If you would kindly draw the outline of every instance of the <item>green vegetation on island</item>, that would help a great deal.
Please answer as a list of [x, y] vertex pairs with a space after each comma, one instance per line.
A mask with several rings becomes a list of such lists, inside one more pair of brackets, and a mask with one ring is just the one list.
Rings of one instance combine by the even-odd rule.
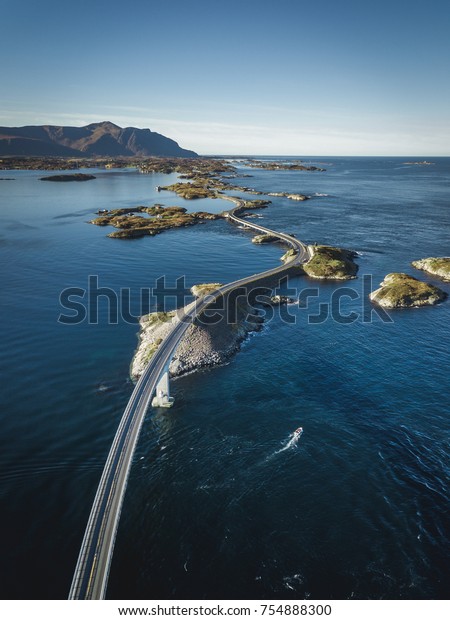
[[306, 165], [301, 162], [295, 161], [296, 162], [280, 161], [277, 162], [273, 161], [266, 162], [268, 161], [255, 160], [251, 159], [246, 162], [246, 165], [252, 168], [257, 168], [267, 170], [287, 170], [310, 171], [324, 171], [324, 169], [311, 165]]
[[0, 158], [0, 169], [7, 170], [21, 169], [26, 170], [45, 170], [49, 171], [66, 170], [73, 170], [89, 168], [121, 169], [128, 168], [135, 168], [145, 174], [165, 174], [178, 173], [183, 178], [193, 179], [197, 177], [201, 178], [219, 175], [225, 172], [234, 172], [235, 168], [224, 160], [205, 158], [199, 158], [143, 156], [98, 156], [85, 154], [85, 156], [73, 156], [69, 157], [49, 156], [7, 156]]
[[141, 317], [141, 320], [146, 326], [155, 325], [159, 323], [165, 323], [171, 321], [175, 315], [175, 311], [157, 311]]
[[294, 248], [289, 248], [286, 252], [280, 259], [280, 260], [286, 264], [294, 260], [298, 253]]
[[422, 270], [428, 273], [439, 277], [446, 281], [450, 281], [450, 257], [431, 257], [427, 258], [418, 260], [411, 263], [413, 267], [417, 269]]
[[271, 200], [263, 200], [259, 199], [257, 200], [245, 200], [244, 203], [244, 209], [242, 210], [249, 209], [255, 209], [266, 208], [271, 204]]
[[[107, 236], [114, 238], [136, 238], [146, 236], [153, 236], [169, 229], [195, 225], [205, 220], [212, 220], [221, 219], [221, 215], [204, 212], [188, 213], [185, 208], [176, 206], [170, 207], [164, 207], [160, 205], [155, 205], [151, 207], [140, 206], [133, 208], [127, 208], [112, 210], [104, 212], [97, 218], [93, 219], [90, 223], [100, 226], [112, 226], [120, 230], [111, 233]], [[147, 216], [139, 215], [134, 215], [137, 213], [141, 214], [145, 213]]]
[[255, 235], [252, 239], [252, 243], [257, 244], [276, 242], [280, 240], [281, 239], [277, 236], [272, 234], [257, 234], [259, 235]]
[[[153, 356], [156, 352], [166, 336], [170, 332], [172, 320], [176, 313], [175, 311], [159, 311], [142, 316], [140, 320], [141, 332], [140, 341], [140, 345], [133, 361], [132, 365], [137, 363], [143, 368], [147, 366]], [[131, 370], [132, 376], [135, 376], [132, 369]]]
[[208, 295], [214, 292], [218, 289], [224, 285], [220, 283], [204, 283], [195, 285], [190, 289], [192, 294], [196, 297], [203, 297]]
[[62, 182], [79, 182], [91, 180], [97, 178], [93, 175], [81, 173], [75, 173], [73, 174], [66, 174], [47, 176], [40, 179], [41, 181]]
[[207, 184], [198, 181], [193, 183], [176, 183], [165, 187], [161, 187], [162, 190], [167, 190], [175, 192], [179, 196], [187, 200], [205, 198], [217, 198], [217, 193], [215, 189], [211, 189]]
[[386, 308], [401, 308], [416, 307], [428, 305], [435, 305], [446, 298], [447, 294], [439, 288], [424, 282], [420, 281], [415, 278], [404, 273], [391, 273], [386, 276], [378, 289], [372, 292], [369, 296], [372, 301]]
[[309, 246], [310, 251], [313, 252], [313, 256], [308, 262], [303, 265], [304, 270], [307, 275], [313, 278], [340, 280], [355, 279], [359, 267], [353, 262], [353, 258], [358, 255], [355, 252], [343, 249], [319, 245], [321, 246]]
[[[178, 182], [168, 186], [164, 186], [159, 189], [174, 192], [179, 196], [185, 199], [212, 198], [220, 198], [223, 191], [233, 191], [242, 192], [255, 195], [263, 195], [266, 193], [245, 186], [233, 185], [223, 180], [223, 177], [217, 178], [217, 172], [212, 172], [212, 165], [210, 168], [206, 167], [191, 173], [179, 175], [181, 179], [187, 180], [187, 182]], [[265, 204], [269, 201], [260, 201]]]
[[152, 157], [139, 160], [138, 165], [140, 172], [148, 174], [153, 173], [163, 173], [167, 174], [175, 172], [181, 174], [180, 178], [189, 179], [193, 179], [197, 177], [211, 177], [226, 172], [234, 172], [235, 168], [230, 164], [224, 160], [199, 157], [194, 159], [190, 158], [170, 158]]

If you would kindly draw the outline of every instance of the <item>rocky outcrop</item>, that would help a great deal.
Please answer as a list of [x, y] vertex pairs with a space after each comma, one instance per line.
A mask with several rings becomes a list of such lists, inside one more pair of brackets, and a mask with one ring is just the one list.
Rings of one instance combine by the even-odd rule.
[[255, 235], [252, 239], [252, 243], [257, 244], [276, 242], [280, 240], [276, 235], [268, 234], [261, 234]]
[[327, 246], [307, 246], [312, 254], [312, 258], [302, 266], [308, 276], [319, 279], [346, 280], [355, 278], [359, 267], [353, 262], [353, 258], [358, 255], [353, 251]]
[[141, 374], [164, 339], [170, 332], [172, 328], [172, 322], [175, 317], [175, 311], [171, 312], [157, 312], [142, 316], [140, 320], [140, 331], [139, 338], [140, 342], [133, 358], [130, 370], [130, 374], [133, 379], [137, 379]]
[[324, 171], [324, 169], [311, 165], [306, 165], [299, 162], [280, 162], [269, 161], [269, 162], [258, 160], [249, 159], [246, 163], [249, 166], [253, 168], [258, 168], [266, 170], [290, 170], [313, 171]]
[[[111, 210], [102, 210], [99, 217], [93, 219], [90, 223], [100, 226], [111, 226], [120, 229], [107, 235], [113, 238], [136, 238], [146, 236], [153, 236], [170, 229], [195, 225], [200, 223], [204, 220], [213, 220], [222, 219], [222, 215], [205, 212], [187, 213], [186, 208], [177, 206], [167, 207], [155, 205], [150, 207], [140, 206], [133, 208], [126, 208]], [[135, 215], [137, 213], [146, 215]]]
[[[200, 369], [215, 366], [227, 362], [234, 353], [239, 350], [240, 345], [250, 332], [259, 330], [263, 320], [255, 309], [239, 297], [234, 307], [225, 304], [225, 310], [216, 308], [212, 311], [221, 318], [209, 324], [204, 316], [198, 317], [193, 324], [189, 326], [178, 348], [169, 368], [171, 376], [179, 376]], [[173, 327], [173, 321], [178, 320], [174, 312], [154, 313], [143, 316], [140, 321], [139, 345], [132, 362], [130, 372], [133, 379], [137, 379], [141, 374], [158, 348], [171, 331]], [[199, 286], [204, 291], [207, 286], [216, 287], [216, 284]], [[185, 310], [193, 307], [189, 305]]]
[[422, 270], [428, 273], [439, 277], [446, 281], [450, 281], [450, 257], [431, 257], [427, 258], [418, 260], [411, 263], [413, 267], [417, 269]]
[[305, 195], [301, 194], [287, 194], [287, 196], [286, 197], [292, 200], [299, 201], [304, 201], [308, 199], [309, 197]]
[[196, 298], [203, 297], [212, 293], [224, 285], [220, 283], [209, 283], [207, 284], [199, 284], [195, 285], [191, 288], [191, 292]]
[[207, 220], [217, 220], [223, 218], [223, 214], [212, 213], [201, 211], [200, 212], [196, 212], [192, 214], [196, 219]]
[[174, 192], [179, 196], [187, 200], [206, 198], [217, 198], [217, 193], [215, 189], [210, 187], [210, 185], [205, 181], [201, 182], [197, 181], [198, 182], [177, 183], [167, 186], [162, 187], [160, 189]]
[[261, 305], [266, 306], [277, 306], [294, 303], [295, 300], [287, 296], [277, 294], [272, 296], [267, 297], [261, 301]]
[[307, 196], [302, 194], [283, 192], [272, 192], [267, 194], [270, 196], [279, 197], [285, 197], [291, 199], [291, 200], [302, 201], [308, 200], [310, 198]]
[[76, 173], [74, 174], [69, 174], [53, 175], [40, 178], [41, 181], [64, 182], [79, 182], [91, 180], [97, 178], [93, 175], [80, 173]]
[[296, 257], [298, 253], [294, 248], [289, 248], [286, 252], [280, 259], [285, 264], [290, 262], [294, 260]]
[[369, 296], [372, 301], [386, 308], [401, 308], [416, 307], [428, 305], [434, 305], [442, 301], [447, 297], [446, 293], [437, 287], [418, 280], [404, 273], [389, 273], [381, 283], [380, 288], [372, 292]]

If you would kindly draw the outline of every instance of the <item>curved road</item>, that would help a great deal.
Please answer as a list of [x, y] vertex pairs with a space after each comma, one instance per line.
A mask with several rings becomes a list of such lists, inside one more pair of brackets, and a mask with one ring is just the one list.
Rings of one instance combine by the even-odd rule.
[[110, 450], [93, 504], [83, 540], [68, 599], [85, 600], [104, 600], [117, 529], [133, 455], [143, 421], [149, 404], [161, 375], [170, 362], [179, 343], [195, 316], [199, 314], [220, 295], [264, 277], [281, 273], [295, 265], [306, 262], [309, 258], [308, 248], [300, 241], [286, 234], [277, 232], [239, 218], [234, 213], [244, 211], [244, 201], [220, 195], [220, 198], [232, 201], [237, 205], [228, 214], [229, 220], [261, 232], [275, 235], [297, 250], [297, 254], [292, 261], [275, 268], [225, 285], [210, 295], [199, 299], [185, 312], [181, 309], [174, 319], [172, 331], [160, 346], [137, 383], [131, 396], [121, 420]]

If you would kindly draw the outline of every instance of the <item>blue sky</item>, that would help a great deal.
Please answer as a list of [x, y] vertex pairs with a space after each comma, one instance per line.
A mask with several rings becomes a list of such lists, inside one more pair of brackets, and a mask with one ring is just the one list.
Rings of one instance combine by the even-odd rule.
[[390, 155], [450, 155], [450, 3], [444, 0], [371, 2], [347, 0], [283, 0], [173, 1], [153, 0], [56, 2], [52, 0], [0, 0], [2, 35], [0, 39], [0, 125], [53, 124], [80, 125], [108, 119], [122, 126], [147, 127], [176, 139], [182, 146], [206, 154]]

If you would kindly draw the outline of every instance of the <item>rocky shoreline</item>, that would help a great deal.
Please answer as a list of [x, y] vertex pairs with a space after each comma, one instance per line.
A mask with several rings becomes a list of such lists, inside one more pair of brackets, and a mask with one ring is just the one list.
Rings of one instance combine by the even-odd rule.
[[386, 275], [384, 279], [381, 283], [380, 288], [372, 292], [369, 296], [371, 300], [383, 307], [392, 309], [418, 307], [430, 305], [434, 305], [446, 299], [447, 293], [432, 285], [421, 281], [404, 273], [391, 273]]
[[431, 257], [427, 258], [418, 260], [411, 263], [413, 267], [417, 269], [422, 270], [432, 275], [434, 275], [446, 281], [450, 281], [450, 257]]
[[307, 246], [312, 254], [311, 259], [303, 265], [303, 269], [309, 277], [317, 279], [346, 280], [355, 278], [358, 270], [358, 265], [354, 263], [353, 259], [357, 256], [356, 252], [335, 247], [319, 245]]
[[60, 182], [82, 182], [96, 179], [97, 178], [93, 175], [81, 173], [76, 173], [74, 174], [69, 174], [53, 175], [40, 178], [41, 181]]
[[[236, 321], [232, 322], [228, 311], [215, 309], [214, 312], [221, 315], [220, 321], [207, 325], [206, 320], [197, 320], [189, 326], [178, 348], [169, 368], [170, 376], [175, 377], [184, 375], [196, 370], [208, 368], [226, 363], [239, 349], [241, 344], [247, 337], [249, 333], [260, 330], [262, 326], [263, 319], [257, 310], [239, 298], [236, 304]], [[157, 312], [141, 317], [140, 322], [139, 344], [132, 361], [130, 369], [131, 379], [137, 380], [160, 345], [172, 330], [173, 322], [178, 320], [178, 314], [182, 314], [191, 308], [194, 301], [181, 311], [163, 312]], [[217, 283], [207, 285], [199, 285], [192, 287], [191, 292], [201, 294], [207, 294], [217, 289]]]
[[270, 192], [266, 195], [274, 197], [285, 197], [292, 200], [299, 201], [304, 201], [309, 199], [309, 197], [305, 195], [301, 194], [297, 194], [285, 192]]
[[107, 236], [113, 238], [136, 238], [146, 236], [153, 236], [170, 229], [195, 225], [207, 220], [214, 220], [221, 219], [223, 215], [203, 212], [188, 213], [185, 207], [164, 207], [158, 204], [149, 207], [141, 206], [111, 210], [103, 210], [98, 217], [89, 222], [98, 226], [112, 226], [120, 230], [108, 234]]
[[247, 165], [252, 168], [257, 168], [267, 170], [286, 170], [309, 171], [317, 171], [322, 172], [326, 170], [313, 165], [307, 165], [301, 162], [290, 162], [286, 161], [282, 162], [269, 161], [269, 162], [259, 160], [249, 159]]
[[[225, 303], [225, 310], [219, 311], [220, 320], [210, 325], [198, 319], [188, 328], [170, 364], [169, 370], [171, 377], [177, 377], [202, 369], [209, 368], [226, 363], [240, 348], [241, 343], [248, 337], [249, 333], [260, 330], [264, 319], [255, 308], [239, 296], [235, 307], [235, 322], [229, 322], [229, 305]], [[157, 312], [141, 317], [139, 339], [140, 343], [132, 361], [130, 373], [133, 380], [138, 379], [160, 345], [170, 333], [179, 313], [183, 314], [193, 306], [189, 305], [183, 309], [166, 313]], [[316, 273], [312, 277], [338, 280], [356, 277], [358, 266], [353, 262], [356, 252], [325, 246], [309, 246], [314, 256], [304, 267], [307, 274]], [[262, 306], [278, 306], [296, 301], [284, 295], [266, 295], [265, 299], [260, 297], [257, 303]], [[195, 284], [191, 289], [192, 295], [199, 297], [211, 294], [220, 288], [222, 283]], [[262, 234], [254, 236], [252, 241], [257, 244], [281, 241], [276, 235]], [[298, 253], [290, 247], [280, 259], [286, 264], [293, 260]]]
[[259, 234], [255, 235], [252, 239], [252, 243], [257, 244], [262, 244], [275, 242], [279, 242], [280, 238], [275, 235], [265, 233], [263, 234]]

